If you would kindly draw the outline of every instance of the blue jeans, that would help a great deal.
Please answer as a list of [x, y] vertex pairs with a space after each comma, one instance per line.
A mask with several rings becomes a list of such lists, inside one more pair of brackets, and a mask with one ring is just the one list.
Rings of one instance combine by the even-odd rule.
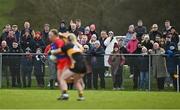
[[149, 81], [149, 73], [147, 72], [142, 72], [141, 70], [140, 75], [140, 89], [148, 89]]

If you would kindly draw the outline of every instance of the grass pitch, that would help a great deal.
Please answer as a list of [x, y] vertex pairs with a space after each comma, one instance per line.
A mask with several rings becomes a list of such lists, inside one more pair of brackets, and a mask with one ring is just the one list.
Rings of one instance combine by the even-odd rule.
[[75, 90], [69, 91], [70, 97], [69, 101], [58, 101], [55, 99], [59, 96], [59, 91], [57, 90], [31, 90], [9, 89], [0, 89], [0, 109], [116, 109], [123, 108], [123, 109], [127, 108], [129, 109], [134, 108], [139, 109], [154, 108], [158, 109], [167, 108], [169, 109], [174, 108], [180, 108], [180, 94], [175, 92], [152, 92], [124, 91], [107, 91], [101, 90], [97, 91], [91, 90], [86, 90], [85, 93], [86, 100], [82, 102], [80, 102], [76, 101], [77, 95]]

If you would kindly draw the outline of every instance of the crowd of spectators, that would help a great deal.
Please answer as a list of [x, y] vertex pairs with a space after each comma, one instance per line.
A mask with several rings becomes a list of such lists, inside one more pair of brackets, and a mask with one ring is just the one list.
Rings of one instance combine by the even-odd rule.
[[[80, 18], [73, 21], [72, 19], [68, 25], [63, 19], [60, 23], [58, 29], [60, 33], [74, 33], [77, 37], [78, 42], [84, 47], [84, 51], [85, 57], [87, 61], [87, 65], [88, 71], [84, 78], [85, 86], [88, 89], [98, 89], [98, 82], [100, 78], [100, 88], [105, 89], [106, 87], [106, 82], [105, 77], [112, 77], [113, 87], [114, 90], [119, 90], [124, 89], [123, 84], [123, 73], [124, 65], [128, 65], [130, 69], [130, 75], [129, 77], [133, 79], [134, 84], [133, 89], [148, 90], [149, 82], [149, 69], [155, 78], [156, 77], [158, 90], [163, 90], [167, 86], [177, 88], [177, 70], [176, 68], [179, 63], [179, 59], [176, 55], [178, 54], [180, 50], [179, 36], [174, 25], [173, 27], [168, 19], [164, 23], [164, 29], [159, 29], [157, 24], [153, 24], [149, 32], [141, 19], [137, 21], [137, 26], [133, 25], [133, 24], [129, 26], [126, 36], [115, 36], [114, 31], [100, 30], [99, 34], [94, 23], [86, 26], [82, 26]], [[17, 25], [11, 25], [7, 24], [4, 28], [0, 40], [1, 44], [0, 51], [3, 55], [2, 69], [3, 73], [6, 77], [7, 82], [7, 86], [9, 86], [9, 76], [11, 76], [12, 81], [12, 87], [31, 87], [31, 78], [33, 72], [36, 77], [37, 83], [39, 87], [45, 87], [44, 75], [45, 77], [45, 62], [46, 56], [40, 53], [44, 53], [46, 47], [51, 43], [48, 38], [48, 34], [51, 28], [50, 24], [44, 24], [43, 31], [35, 31], [28, 21], [24, 23], [24, 28], [20, 30]], [[48, 61], [49, 67], [51, 70], [50, 87], [53, 87], [53, 84], [56, 78], [56, 72], [51, 72], [55, 69], [54, 62]], [[23, 56], [16, 54], [17, 55], [8, 54], [6, 53], [27, 53]], [[32, 53], [38, 53], [36, 54], [30, 54]]]

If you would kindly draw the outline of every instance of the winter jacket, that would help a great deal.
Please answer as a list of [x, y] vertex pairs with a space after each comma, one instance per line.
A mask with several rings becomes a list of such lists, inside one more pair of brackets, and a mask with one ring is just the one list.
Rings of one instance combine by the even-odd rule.
[[151, 31], [149, 34], [150, 40], [156, 41], [155, 40], [157, 36], [159, 37], [162, 37], [162, 33], [159, 31]]
[[37, 48], [40, 48], [43, 52], [45, 48], [45, 43], [43, 39], [39, 38], [38, 40], [38, 38], [34, 38], [35, 47], [35, 51]]
[[139, 26], [135, 27], [135, 32], [138, 34], [136, 35], [138, 40], [141, 41], [142, 40], [142, 36], [147, 33], [147, 30], [145, 26]]
[[141, 45], [146, 47], [148, 50], [153, 48], [153, 45], [150, 41], [150, 40], [146, 41], [143, 41], [141, 44]]
[[138, 42], [137, 38], [136, 40], [130, 40], [128, 43], [126, 48], [128, 53], [133, 54], [131, 53], [135, 53], [138, 47], [139, 40]]
[[[104, 42], [105, 47], [106, 45], [105, 54], [111, 54], [113, 50], [115, 42], [116, 44], [117, 42], [117, 41], [115, 37], [110, 37], [106, 38], [106, 40]], [[104, 63], [106, 67], [110, 67], [109, 62], [108, 64], [109, 55], [105, 55], [104, 58]]]
[[21, 47], [25, 53], [26, 48], [30, 47], [29, 48], [33, 51], [31, 52], [35, 52], [35, 44], [34, 39], [30, 36], [23, 36], [21, 39]]
[[166, 62], [165, 58], [162, 54], [166, 53], [165, 52], [164, 49], [160, 48], [158, 50], [154, 50], [150, 53], [152, 54], [156, 54], [158, 55], [153, 55], [152, 58], [152, 72], [154, 77], [159, 78], [167, 77], [168, 76]]
[[148, 72], [149, 70], [149, 56], [147, 55], [142, 55], [140, 56], [139, 56], [138, 60], [139, 58], [138, 62], [139, 60], [139, 66], [140, 72]]
[[90, 54], [92, 55], [91, 61], [92, 67], [93, 69], [97, 69], [104, 68], [104, 54], [103, 56], [104, 52], [104, 49], [101, 47], [97, 48], [99, 49], [93, 48], [94, 49], [90, 50]]

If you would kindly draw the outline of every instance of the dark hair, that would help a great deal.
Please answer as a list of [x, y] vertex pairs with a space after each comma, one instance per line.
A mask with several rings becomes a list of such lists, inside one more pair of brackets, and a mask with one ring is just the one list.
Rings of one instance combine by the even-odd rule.
[[81, 19], [76, 19], [76, 22], [81, 22]]
[[165, 20], [165, 22], [169, 22], [170, 24], [170, 20]]

